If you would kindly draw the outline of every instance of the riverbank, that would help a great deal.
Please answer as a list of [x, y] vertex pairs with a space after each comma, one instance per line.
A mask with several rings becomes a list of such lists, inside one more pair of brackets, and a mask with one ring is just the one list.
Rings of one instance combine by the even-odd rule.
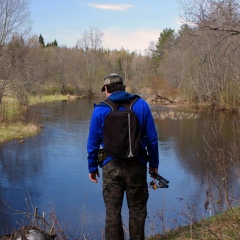
[[236, 208], [231, 208], [227, 211], [223, 213], [217, 215], [200, 221], [195, 223], [190, 223], [188, 226], [178, 227], [175, 229], [167, 232], [161, 235], [156, 235], [147, 239], [148, 240], [173, 240], [204, 239], [218, 239], [225, 240], [229, 239], [238, 240], [240, 239], [240, 230], [239, 232], [240, 224], [240, 207], [234, 207]]
[[[198, 222], [191, 223], [187, 226], [177, 227], [175, 229], [167, 231], [163, 234], [158, 234], [148, 238], [145, 240], [190, 240], [205, 239], [234, 240], [240, 240], [240, 233], [239, 229], [240, 225], [240, 207], [234, 207], [225, 212], [216, 215], [207, 219], [203, 219]], [[37, 239], [48, 240], [55, 236], [59, 239], [66, 240], [69, 238], [65, 235], [64, 230], [60, 229], [55, 216], [54, 216], [55, 224], [50, 224], [45, 220], [42, 228], [37, 224], [32, 224], [28, 225], [16, 230], [10, 235], [0, 236], [0, 240], [4, 240], [13, 239], [12, 237], [28, 235], [33, 233], [33, 237], [38, 237]], [[36, 220], [31, 222], [35, 223], [39, 223], [36, 219], [42, 219], [42, 216], [34, 214], [33, 218]], [[46, 226], [53, 226], [49, 230]], [[42, 238], [39, 238], [40, 234]]]
[[[1, 122], [0, 125], [0, 143], [3, 143], [8, 142], [13, 140], [17, 140], [21, 143], [25, 142], [24, 141], [24, 138], [34, 136], [39, 133], [42, 129], [42, 125], [33, 121], [31, 123], [25, 122], [21, 120], [21, 114], [19, 113], [17, 104], [16, 103], [15, 104], [14, 99], [7, 98], [3, 103], [5, 115], [7, 115], [6, 120]], [[40, 97], [36, 96], [31, 96], [29, 99], [29, 105], [34, 105], [42, 103], [49, 102], [67, 100], [69, 96], [63, 95], [49, 95]]]
[[41, 127], [37, 125], [33, 124], [26, 124], [19, 122], [18, 123], [14, 123], [6, 125], [7, 124], [1, 123], [0, 126], [0, 143], [9, 142], [7, 141], [17, 140], [21, 143], [25, 142], [24, 141], [24, 138], [27, 137], [35, 136], [37, 134], [41, 131]]
[[[27, 123], [21, 120], [21, 113], [14, 114], [13, 112], [19, 112], [18, 106], [14, 100], [14, 99], [9, 98], [4, 102], [7, 102], [6, 106], [3, 102], [4, 107], [4, 111], [11, 112], [8, 117], [6, 121], [0, 121], [0, 143], [8, 142], [13, 140], [17, 140], [20, 142], [24, 142], [24, 138], [33, 136], [37, 134], [42, 131], [42, 124], [36, 123], [36, 119], [30, 123]], [[79, 96], [57, 95], [47, 95], [43, 96], [29, 96], [29, 105], [32, 106], [38, 104], [49, 102], [58, 101], [64, 101], [78, 99], [84, 97]], [[160, 105], [165, 106], [169, 109], [184, 108], [199, 109], [206, 108], [210, 107], [205, 105], [198, 106], [194, 105], [181, 102], [183, 101], [170, 102], [163, 99], [156, 99], [154, 102], [152, 98], [147, 97], [147, 102], [152, 105]], [[179, 115], [179, 112], [173, 114], [173, 112], [165, 112], [160, 116], [155, 116], [153, 111], [154, 118], [161, 118], [170, 117], [175, 118], [180, 116], [175, 116], [176, 114]], [[195, 115], [191, 117], [196, 117], [196, 113]]]

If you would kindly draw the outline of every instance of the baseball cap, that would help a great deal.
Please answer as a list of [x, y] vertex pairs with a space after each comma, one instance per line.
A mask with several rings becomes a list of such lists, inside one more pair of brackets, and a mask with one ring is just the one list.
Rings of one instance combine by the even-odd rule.
[[101, 91], [103, 91], [101, 92], [105, 91], [105, 85], [113, 83], [122, 83], [123, 85], [123, 80], [121, 76], [115, 73], [112, 73], [104, 77], [104, 84]]

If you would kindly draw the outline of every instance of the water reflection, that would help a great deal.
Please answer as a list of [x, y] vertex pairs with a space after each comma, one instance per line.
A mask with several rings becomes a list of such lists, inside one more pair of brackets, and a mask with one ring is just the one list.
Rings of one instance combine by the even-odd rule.
[[[23, 215], [13, 214], [13, 209], [23, 212], [33, 212], [32, 207], [38, 207], [40, 213], [54, 210], [60, 223], [63, 227], [67, 227], [72, 236], [78, 237], [84, 234], [92, 239], [101, 239], [105, 212], [101, 190], [101, 178], [99, 184], [94, 184], [88, 180], [86, 144], [90, 118], [93, 106], [93, 101], [85, 99], [74, 101], [66, 101], [44, 104], [41, 111], [44, 116], [44, 131], [37, 136], [26, 139], [24, 144], [14, 141], [0, 145], [0, 195], [3, 201], [0, 201], [0, 234], [8, 232], [23, 225], [28, 220]], [[189, 219], [186, 214], [196, 218], [205, 216], [204, 204], [206, 197], [207, 183], [205, 177], [207, 171], [211, 171], [214, 178], [218, 177], [211, 158], [207, 152], [207, 142], [213, 146], [216, 140], [226, 152], [226, 144], [233, 140], [234, 133], [231, 129], [234, 118], [230, 116], [203, 112], [196, 118], [169, 119], [171, 118], [155, 119], [159, 138], [160, 167], [158, 172], [170, 181], [170, 189], [149, 190], [150, 196], [148, 204], [148, 212], [146, 234], [150, 235], [176, 225], [188, 223]], [[125, 201], [123, 208], [123, 219], [127, 228], [128, 211]], [[221, 127], [223, 136], [214, 140], [213, 130]], [[238, 190], [239, 182], [232, 177], [231, 181], [234, 188]], [[151, 110], [159, 112], [167, 110], [154, 106]]]

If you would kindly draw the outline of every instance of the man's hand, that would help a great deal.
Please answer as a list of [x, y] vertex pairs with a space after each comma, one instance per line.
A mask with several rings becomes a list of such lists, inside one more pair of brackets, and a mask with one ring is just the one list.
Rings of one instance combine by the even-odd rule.
[[93, 182], [97, 183], [98, 181], [97, 176], [99, 179], [100, 175], [98, 171], [97, 171], [93, 173], [89, 173], [89, 179]]
[[[149, 167], [149, 172], [154, 172], [158, 173], [158, 168], [155, 168]], [[153, 178], [152, 174], [149, 176]]]

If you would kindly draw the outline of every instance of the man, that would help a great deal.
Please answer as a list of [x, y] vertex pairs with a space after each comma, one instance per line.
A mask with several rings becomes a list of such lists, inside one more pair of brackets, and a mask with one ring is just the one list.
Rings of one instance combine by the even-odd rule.
[[[158, 152], [158, 138], [152, 115], [149, 107], [145, 100], [139, 97], [132, 106], [132, 109], [136, 114], [141, 130], [141, 150], [147, 149], [148, 156], [140, 154], [136, 157], [121, 159], [117, 159], [109, 156], [103, 161], [102, 165], [103, 183], [102, 187], [104, 200], [106, 209], [105, 232], [105, 240], [124, 240], [124, 235], [121, 217], [121, 211], [124, 194], [125, 191], [129, 210], [129, 231], [131, 240], [144, 240], [144, 229], [147, 212], [146, 208], [148, 197], [147, 172], [147, 164], [149, 160], [149, 171], [158, 172], [159, 157]], [[98, 153], [100, 146], [104, 148], [103, 130], [105, 117], [110, 113], [111, 109], [107, 104], [101, 103], [95, 106], [92, 116], [90, 124], [89, 134], [87, 147], [88, 151], [88, 157], [89, 177], [91, 181], [97, 183], [100, 176], [98, 169]], [[128, 102], [137, 97], [125, 91], [125, 86], [122, 77], [116, 73], [112, 73], [104, 78], [104, 85], [101, 91], [105, 91], [106, 97], [114, 102]]]

